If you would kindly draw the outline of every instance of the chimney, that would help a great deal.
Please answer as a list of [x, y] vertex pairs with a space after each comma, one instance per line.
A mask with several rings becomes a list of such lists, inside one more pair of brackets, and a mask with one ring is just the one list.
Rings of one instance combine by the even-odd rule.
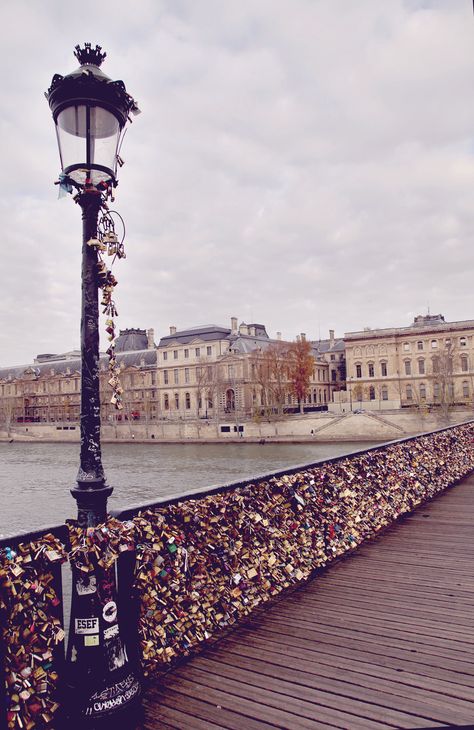
[[155, 348], [154, 337], [154, 330], [155, 329], [151, 328], [147, 330], [147, 348], [149, 349], [153, 349]]
[[170, 335], [172, 335], [176, 334], [177, 329], [176, 326], [170, 326]]
[[233, 334], [237, 334], [238, 332], [238, 322], [237, 317], [231, 317], [231, 333]]
[[301, 333], [300, 335], [301, 341], [305, 341], [306, 339], [306, 335], [305, 333]]
[[249, 334], [252, 336], [256, 336], [256, 330], [255, 326], [249, 326]]
[[239, 333], [242, 335], [247, 335], [249, 334], [248, 327], [245, 323], [242, 322], [239, 327]]
[[282, 333], [281, 332], [277, 332], [276, 335], [276, 339], [281, 341], [282, 337]]
[[332, 348], [334, 345], [334, 331], [335, 330], [331, 329], [329, 331], [330, 344], [330, 348]]

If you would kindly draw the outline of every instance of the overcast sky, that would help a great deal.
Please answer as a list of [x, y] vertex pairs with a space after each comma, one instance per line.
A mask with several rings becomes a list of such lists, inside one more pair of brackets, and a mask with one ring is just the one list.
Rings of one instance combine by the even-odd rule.
[[125, 219], [127, 259], [116, 264], [118, 327], [154, 327], [157, 341], [173, 324], [179, 329], [209, 323], [228, 326], [232, 315], [242, 321], [264, 323], [271, 337], [279, 330], [290, 340], [303, 331], [312, 339], [369, 327], [404, 326], [429, 309], [451, 321], [473, 318], [474, 195], [473, 126], [474, 25], [471, 0], [146, 0], [67, 3], [61, 0], [3, 2], [0, 17], [3, 98], [2, 131], [0, 311], [0, 365], [28, 363], [39, 353], [67, 351], [79, 347], [81, 219], [71, 196], [58, 200], [56, 181], [60, 168], [52, 118], [44, 94], [54, 73], [66, 74], [78, 66], [72, 52], [76, 43], [100, 43], [108, 54], [102, 68], [112, 79], [122, 79], [143, 110], [126, 133], [116, 208]]

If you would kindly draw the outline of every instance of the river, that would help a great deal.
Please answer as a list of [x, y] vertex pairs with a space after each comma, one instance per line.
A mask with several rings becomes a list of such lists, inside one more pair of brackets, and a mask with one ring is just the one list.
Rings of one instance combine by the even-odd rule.
[[[372, 444], [345, 443], [252, 444], [104, 444], [102, 448], [103, 461], [108, 483], [114, 487], [114, 492], [109, 501], [109, 509], [117, 509], [129, 505], [149, 502], [167, 495], [182, 494], [192, 490], [244, 479], [252, 476], [367, 448]], [[75, 503], [68, 490], [74, 486], [78, 468], [79, 444], [14, 442], [0, 444], [0, 537], [63, 522], [67, 518], [76, 516]]]

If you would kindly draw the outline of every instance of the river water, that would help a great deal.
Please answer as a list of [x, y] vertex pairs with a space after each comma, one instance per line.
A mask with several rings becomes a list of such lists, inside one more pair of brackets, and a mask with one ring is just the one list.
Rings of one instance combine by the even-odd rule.
[[[108, 483], [114, 487], [114, 492], [109, 501], [109, 509], [116, 509], [152, 501], [163, 496], [181, 494], [192, 490], [244, 479], [260, 474], [368, 448], [370, 443], [346, 443], [256, 444], [104, 444], [102, 448], [103, 461]], [[76, 516], [75, 503], [68, 490], [75, 485], [79, 459], [79, 444], [0, 442], [0, 537], [63, 522], [67, 518]]]

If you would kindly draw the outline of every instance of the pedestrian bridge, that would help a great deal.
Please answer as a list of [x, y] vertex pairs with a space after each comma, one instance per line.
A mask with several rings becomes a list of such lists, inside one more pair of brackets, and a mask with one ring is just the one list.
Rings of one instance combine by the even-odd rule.
[[212, 730], [223, 727], [244, 730], [343, 728], [365, 730], [387, 728], [423, 728], [474, 725], [474, 570], [472, 556], [474, 549], [474, 479], [473, 475], [387, 529], [381, 536], [315, 576], [311, 581], [255, 615], [221, 641], [147, 688], [144, 700], [144, 719], [136, 729]]
[[[469, 423], [387, 444], [353, 454], [167, 500], [121, 511], [103, 525], [83, 530], [74, 524], [0, 541], [0, 664], [6, 681], [0, 685], [0, 723], [12, 730], [45, 730], [71, 727], [71, 718], [113, 711], [136, 695], [140, 670], [145, 680], [141, 717], [126, 720], [113, 715], [111, 727], [127, 730], [263, 729], [472, 727], [474, 723], [474, 672], [471, 601], [474, 588], [471, 554], [474, 544], [474, 424]], [[67, 603], [63, 583], [67, 560], [74, 571], [78, 605], [70, 632], [83, 659], [79, 676], [73, 654], [64, 661]], [[118, 568], [119, 595], [112, 594], [112, 573]], [[64, 690], [76, 670], [73, 694]]]

